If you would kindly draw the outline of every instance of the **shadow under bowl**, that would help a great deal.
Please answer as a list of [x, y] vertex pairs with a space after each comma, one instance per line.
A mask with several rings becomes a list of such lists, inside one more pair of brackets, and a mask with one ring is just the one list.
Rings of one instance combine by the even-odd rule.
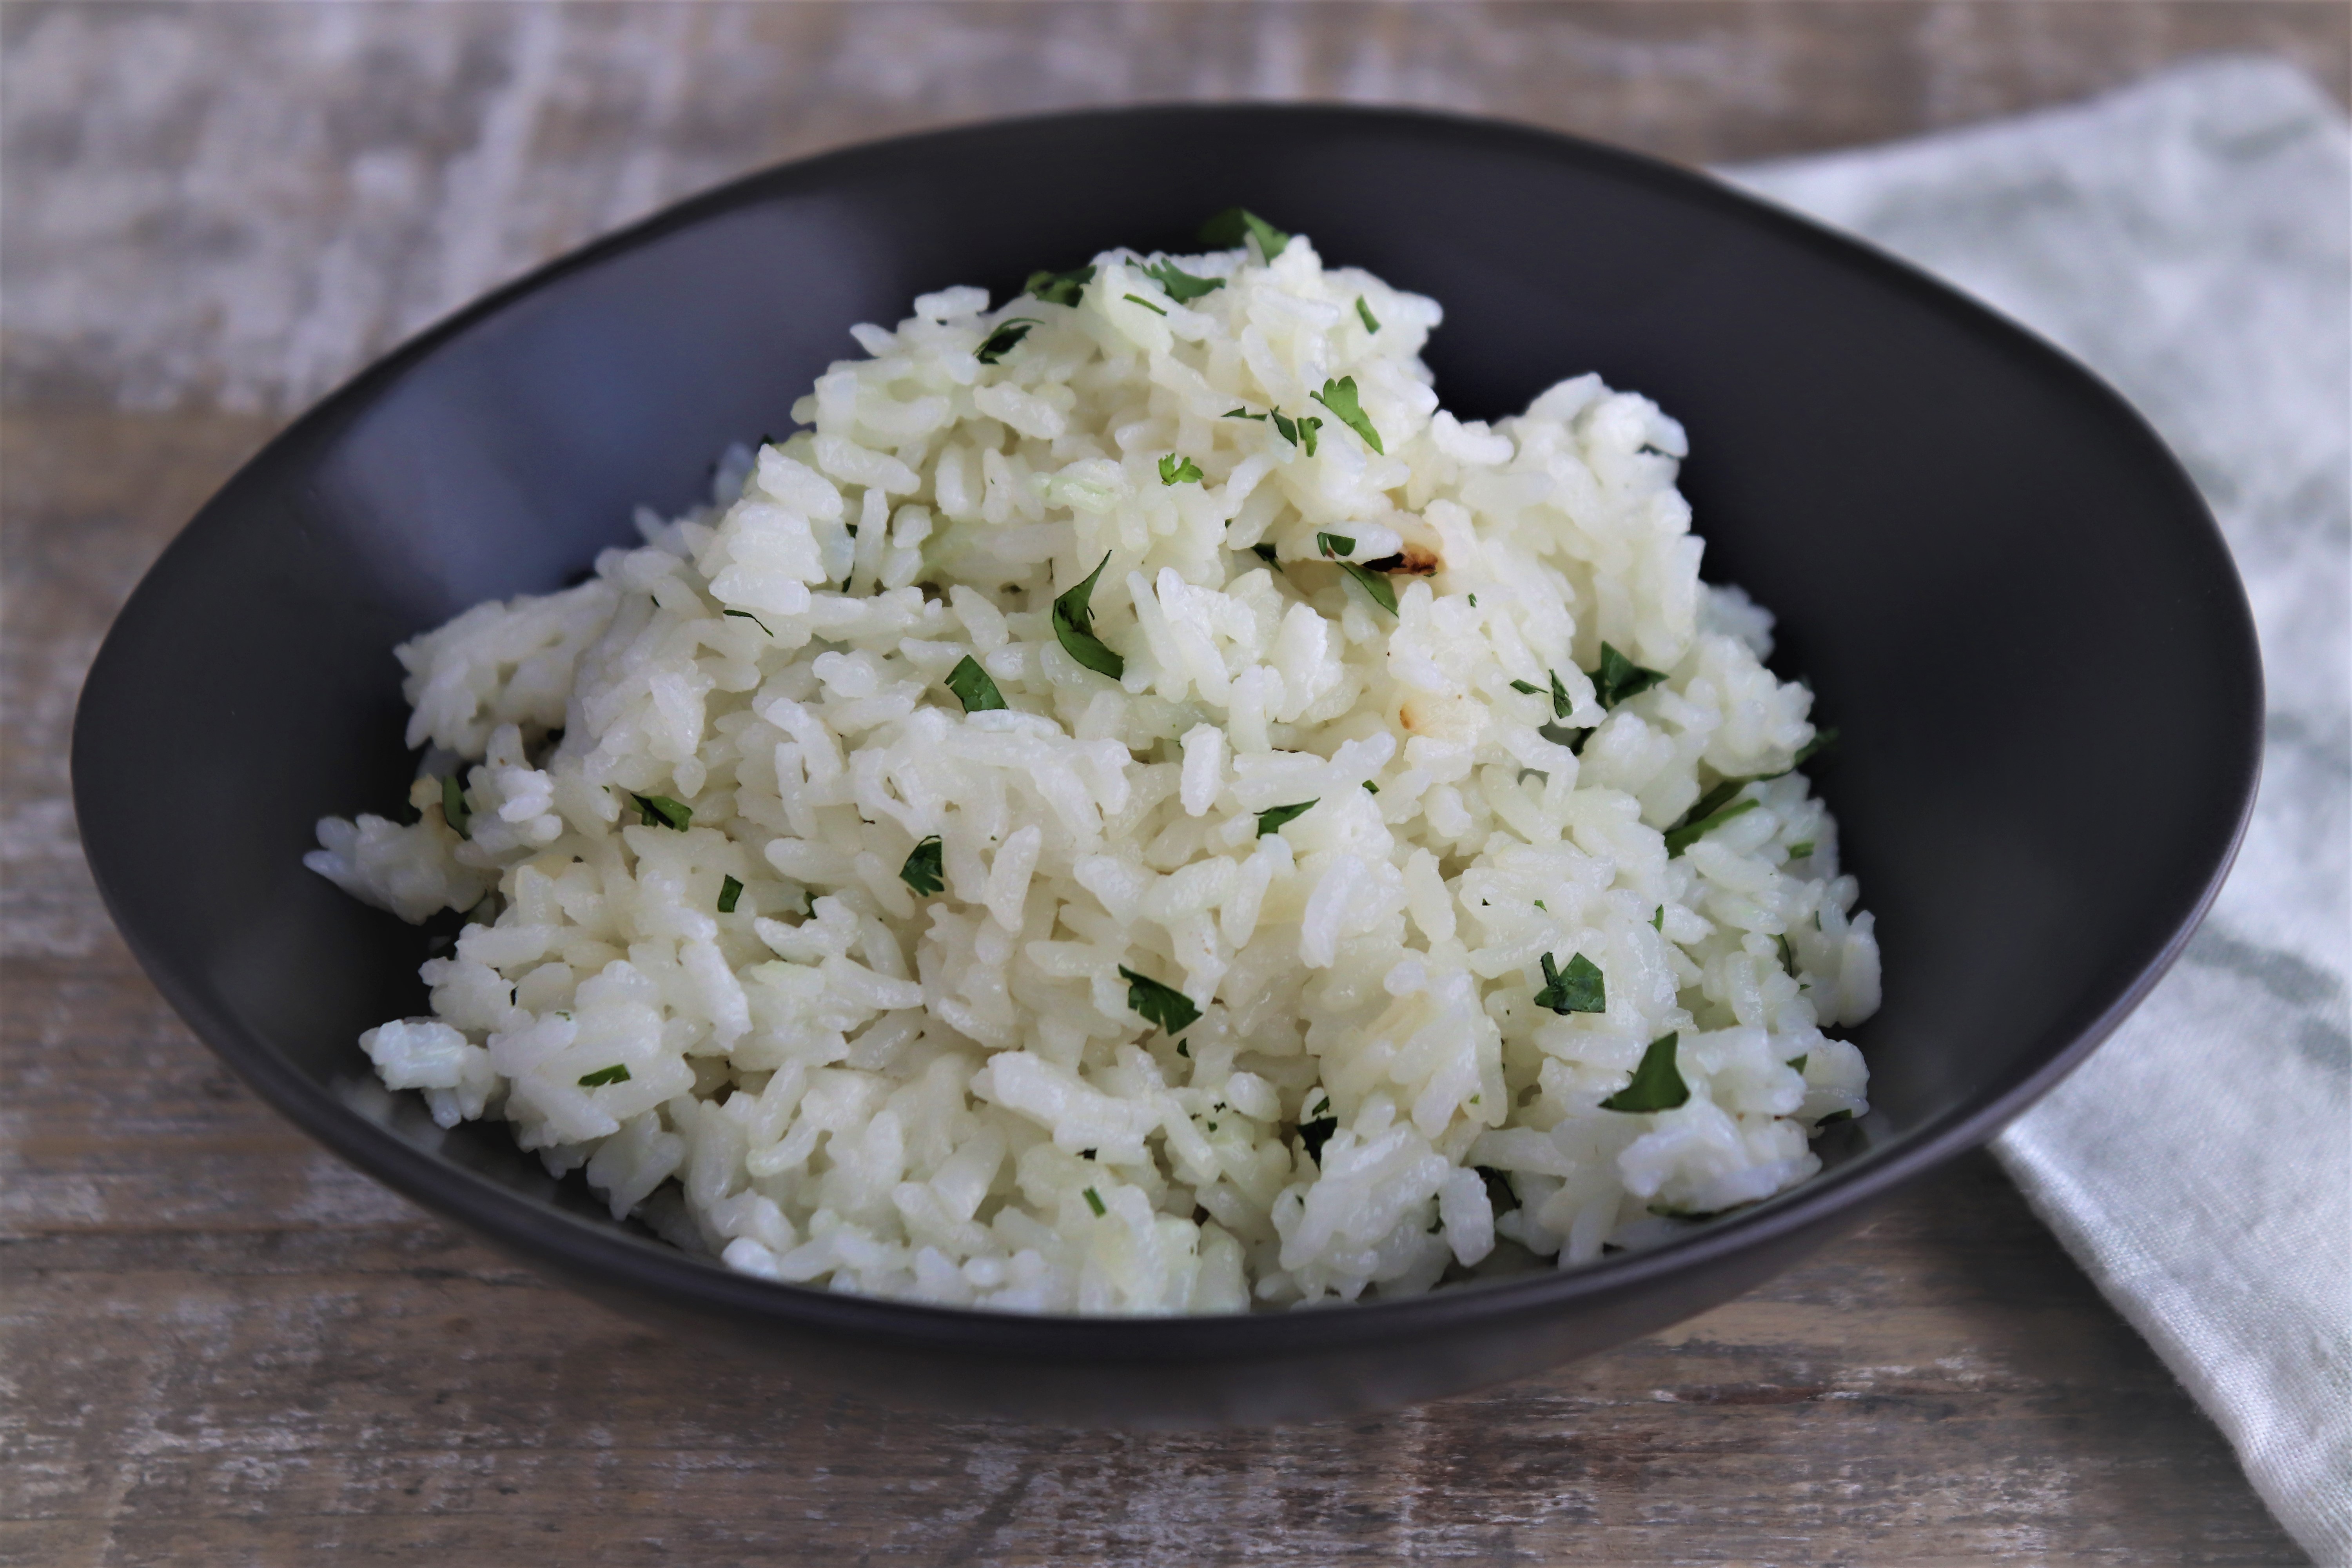
[[[1245, 106], [1105, 111], [957, 130], [850, 150], [750, 176], [559, 261], [404, 347], [319, 405], [241, 470], [162, 557], [118, 618], [83, 691], [73, 744], [74, 799], [97, 884], [135, 954], [200, 1037], [280, 1111], [353, 1165], [591, 1296], [685, 1337], [779, 1358], [797, 1379], [906, 1404], [1053, 1422], [1173, 1426], [1314, 1418], [1423, 1401], [1528, 1372], [1658, 1329], [1750, 1289], [1863, 1218], [1872, 1200], [1982, 1141], [2053, 1085], [2127, 1013], [2175, 956], [2221, 880], [2251, 805], [2260, 738], [2261, 674], [2250, 615], [2224, 544], [2191, 483], [2138, 416], [2091, 374], [2034, 337], [1906, 267], [1688, 171], [1531, 129], [1404, 111]], [[1490, 418], [1586, 370], [1654, 398], [1693, 433], [1685, 476], [1713, 580], [1738, 583], [1779, 616], [1780, 669], [1808, 675], [1844, 745], [1820, 782], [1883, 942], [1885, 1006], [1856, 1034], [1873, 1069], [1870, 1116], [1824, 1137], [1818, 1179], [1654, 1250], [1396, 1301], [1242, 1317], [1111, 1321], [945, 1310], [767, 1283], [667, 1247], [516, 1151], [499, 1122], [442, 1130], [373, 1084], [355, 1038], [377, 1021], [422, 1012], [425, 933], [354, 902], [300, 865], [319, 816], [394, 807], [413, 773], [393, 645], [482, 599], [557, 588], [630, 532], [635, 505], [673, 513], [699, 498], [724, 445], [792, 428], [789, 411], [863, 321], [896, 321], [917, 292], [977, 281], [1002, 299], [1034, 268], [1068, 266], [1112, 245], [1186, 249], [1202, 216], [1238, 202], [1310, 236], [1323, 256], [1437, 299], [1448, 312], [1427, 353], [1447, 407]]]

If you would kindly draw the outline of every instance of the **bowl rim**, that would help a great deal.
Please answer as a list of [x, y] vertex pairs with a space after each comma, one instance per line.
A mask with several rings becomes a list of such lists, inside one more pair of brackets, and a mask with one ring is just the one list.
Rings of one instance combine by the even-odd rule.
[[2251, 607], [2234, 568], [2228, 583], [2250, 699], [2235, 749], [2237, 803], [2224, 845], [2163, 941], [2124, 987], [2054, 1050], [1994, 1076], [1953, 1108], [1780, 1194], [1652, 1247], [1404, 1297], [1323, 1303], [1312, 1310], [1169, 1316], [1097, 1316], [957, 1307], [767, 1280], [530, 1197], [420, 1146], [360, 1112], [218, 1009], [158, 952], [109, 868], [108, 832], [81, 762], [107, 688], [119, 679], [121, 630], [232, 515], [251, 476], [290, 451], [322, 442], [444, 345], [561, 280], [680, 231], [772, 200], [857, 177], [860, 164], [913, 159], [950, 139], [1118, 121], [1247, 118], [1361, 123], [1577, 165], [1769, 230], [1997, 339], [2034, 363], [2034, 374], [2075, 383], [2113, 406], [2141, 436], [2226, 560], [2229, 549], [2200, 492], [2147, 419], [2098, 374], [2030, 329], [1904, 259], [1702, 171], [1636, 151], [1526, 122], [1425, 108], [1312, 102], [1150, 102], [965, 121], [833, 148], [735, 176], [554, 258], [441, 319], [378, 358], [299, 415], [242, 465], [158, 556], [118, 612], [78, 699], [72, 746], [72, 795], [94, 881], [110, 918], [149, 978], [203, 1041], [277, 1110], [332, 1153], [425, 1207], [576, 1280], [588, 1272], [623, 1291], [903, 1348], [987, 1349], [1003, 1357], [1160, 1363], [1217, 1355], [1268, 1358], [1311, 1347], [1339, 1349], [1509, 1315], [1565, 1310], [1829, 1227], [1843, 1215], [1855, 1224], [1876, 1201], [1988, 1139], [2053, 1088], [2120, 1026], [2182, 953], [2226, 880], [2250, 824], [2263, 755], [2263, 678]]

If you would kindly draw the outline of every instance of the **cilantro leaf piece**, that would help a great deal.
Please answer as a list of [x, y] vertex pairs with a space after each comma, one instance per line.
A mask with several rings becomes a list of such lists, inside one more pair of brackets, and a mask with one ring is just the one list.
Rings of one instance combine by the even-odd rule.
[[1525, 694], [1542, 696], [1543, 689], [1523, 679], [1514, 679], [1508, 683], [1512, 689]]
[[1662, 933], [1664, 912], [1664, 905], [1659, 905], [1656, 909], [1651, 922], [1654, 930]]
[[1079, 303], [1085, 285], [1092, 280], [1096, 269], [1091, 264], [1059, 273], [1045, 270], [1033, 271], [1024, 287], [1025, 292], [1044, 302], [1074, 307]]
[[1277, 806], [1256, 814], [1257, 829], [1256, 837], [1264, 837], [1276, 833], [1284, 826], [1313, 807], [1320, 800], [1318, 798], [1302, 803]]
[[960, 702], [966, 713], [1005, 710], [1008, 706], [995, 682], [973, 657], [967, 655], [949, 672], [943, 682]]
[[1600, 1102], [1601, 1109], [1630, 1113], [1645, 1113], [1673, 1110], [1687, 1102], [1691, 1093], [1678, 1068], [1676, 1055], [1678, 1031], [1651, 1041], [1627, 1088]]
[[1780, 961], [1784, 971], [1793, 978], [1797, 973], [1798, 968], [1790, 945], [1785, 933], [1775, 937]]
[[1395, 589], [1387, 577], [1362, 565], [1349, 562], [1339, 562], [1339, 568], [1359, 584], [1376, 605], [1393, 615], [1399, 613]]
[[722, 616], [726, 616], [750, 619], [766, 634], [772, 637], [773, 633], [756, 616], [750, 612], [732, 608], [722, 609]]
[[1353, 554], [1357, 542], [1352, 537], [1318, 531], [1316, 536], [1318, 550], [1328, 558], [1336, 558]]
[[1140, 269], [1164, 290], [1171, 300], [1180, 304], [1188, 304], [1193, 300], [1225, 286], [1225, 279], [1199, 278], [1183, 271], [1170, 261], [1165, 260]]
[[1313, 457], [1317, 451], [1318, 441], [1317, 433], [1321, 426], [1320, 418], [1305, 415], [1294, 420], [1277, 409], [1270, 410], [1271, 419], [1278, 432], [1307, 456]]
[[1367, 779], [1362, 782], [1362, 786], [1366, 792], [1376, 795], [1380, 793], [1379, 786], [1373, 781]]
[[1269, 564], [1276, 563], [1276, 549], [1273, 544], [1260, 542], [1250, 547], [1252, 552]]
[[594, 1088], [631, 1081], [631, 1071], [625, 1064], [615, 1064], [581, 1076], [577, 1081], [579, 1088]]
[[659, 826], [680, 831], [688, 830], [693, 815], [691, 806], [662, 795], [650, 796], [632, 794], [630, 797], [639, 810], [646, 826]]
[[1239, 418], [1265, 422], [1268, 416], [1264, 414], [1255, 414], [1248, 411], [1245, 407], [1238, 406], [1222, 416], [1227, 418]]
[[944, 888], [943, 867], [943, 844], [940, 836], [932, 835], [919, 842], [907, 858], [899, 872], [899, 879], [919, 896], [927, 898], [940, 893]]
[[1171, 453], [1160, 458], [1158, 462], [1159, 474], [1164, 486], [1171, 486], [1182, 483], [1202, 483], [1204, 478], [1203, 471], [1189, 458]]
[[1116, 680], [1123, 677], [1124, 658], [1099, 640], [1093, 633], [1090, 608], [1091, 595], [1110, 557], [1109, 551], [1087, 579], [1055, 600], [1050, 618], [1057, 640], [1066, 652], [1084, 667]]
[[1664, 673], [1640, 667], [1604, 641], [1601, 648], [1601, 667], [1592, 675], [1596, 692], [1604, 709], [1611, 709], [1665, 680]]
[[1797, 1058], [1789, 1059], [1784, 1065], [1802, 1075], [1810, 1060], [1810, 1052], [1801, 1054]]
[[1297, 1130], [1301, 1143], [1311, 1159], [1315, 1160], [1319, 1167], [1321, 1151], [1330, 1138], [1338, 1130], [1338, 1123], [1328, 1093], [1318, 1093], [1317, 1104], [1307, 1109], [1311, 1113], [1298, 1123]]
[[1370, 333], [1377, 333], [1381, 329], [1381, 325], [1369, 307], [1364, 297], [1360, 295], [1355, 301], [1355, 310]]
[[1094, 1187], [1089, 1186], [1084, 1190], [1083, 1195], [1094, 1215], [1099, 1217], [1108, 1214], [1105, 1203]]
[[1314, 400], [1323, 405], [1344, 424], [1357, 432], [1376, 454], [1385, 455], [1381, 437], [1360, 405], [1357, 386], [1353, 375], [1328, 380], [1321, 390], [1311, 395]]
[[1566, 718], [1574, 706], [1556, 672], [1548, 671], [1550, 686], [1550, 694], [1556, 718]]
[[1806, 840], [1788, 847], [1789, 857], [1792, 859], [1804, 858], [1811, 856], [1817, 847], [1814, 840]]
[[731, 875], [724, 875], [717, 903], [717, 911], [723, 914], [735, 913], [744, 889], [743, 883]]
[[1181, 1033], [1201, 1017], [1201, 1011], [1183, 993], [1120, 965], [1117, 973], [1129, 983], [1129, 1008], [1172, 1035]]
[[1671, 829], [1664, 836], [1670, 858], [1678, 857], [1699, 839], [1735, 818], [1760, 806], [1761, 802], [1752, 797], [1745, 797], [1723, 806], [1706, 816]]
[[470, 839], [469, 826], [471, 812], [465, 800], [462, 782], [453, 773], [441, 780], [441, 802], [445, 818], [450, 827], [462, 838]]
[[1034, 319], [1015, 317], [1001, 322], [974, 351], [974, 357], [982, 365], [993, 365], [999, 363], [1002, 357], [1021, 342], [1034, 326], [1042, 323]]
[[1606, 1011], [1604, 972], [1580, 952], [1573, 954], [1565, 971], [1556, 969], [1551, 952], [1541, 954], [1540, 964], [1547, 984], [1533, 996], [1536, 1004], [1564, 1016], [1579, 1012], [1601, 1013]]
[[1261, 256], [1269, 262], [1283, 252], [1293, 237], [1244, 208], [1235, 206], [1218, 213], [1202, 225], [1198, 236], [1202, 243], [1220, 248], [1232, 248], [1242, 245], [1245, 237], [1255, 240]]
[[1164, 317], [1169, 313], [1165, 309], [1139, 295], [1130, 292], [1123, 294], [1122, 299], [1126, 301], [1135, 303], [1157, 315]]

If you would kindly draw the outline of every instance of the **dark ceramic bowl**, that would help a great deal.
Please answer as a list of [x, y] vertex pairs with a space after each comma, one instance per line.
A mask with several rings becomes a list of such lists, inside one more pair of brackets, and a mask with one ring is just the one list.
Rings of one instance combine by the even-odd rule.
[[[204, 509], [131, 598], [85, 687], [72, 758], [79, 820], [99, 885], [134, 952], [195, 1031], [274, 1106], [353, 1165], [590, 1295], [680, 1334], [772, 1354], [799, 1379], [906, 1403], [1053, 1421], [1171, 1426], [1309, 1418], [1428, 1400], [1591, 1352], [1725, 1301], [1860, 1222], [1872, 1200], [1983, 1141], [2053, 1084], [2119, 1022], [2174, 958], [2227, 869], [2255, 784], [2262, 689], [2252, 622], [2224, 544], [2183, 471], [2134, 411], [2084, 369], [2008, 322], [1902, 265], [1684, 170], [1527, 128], [1333, 107], [1109, 111], [954, 131], [848, 151], [749, 177], [551, 266], [379, 363], [278, 438]], [[494, 1121], [446, 1133], [368, 1084], [358, 1033], [425, 1005], [415, 973], [429, 935], [354, 903], [299, 864], [320, 816], [393, 807], [411, 773], [393, 645], [483, 598], [558, 587], [629, 531], [635, 504], [675, 511], [698, 496], [724, 444], [790, 427], [789, 408], [864, 321], [896, 321], [918, 292], [973, 281], [997, 291], [1110, 246], [1187, 248], [1202, 216], [1238, 202], [1311, 236], [1322, 254], [1440, 300], [1448, 314], [1428, 353], [1449, 407], [1493, 417], [1575, 372], [1648, 394], [1689, 426], [1696, 453], [1684, 472], [1715, 580], [1738, 582], [1780, 616], [1781, 669], [1809, 674], [1845, 747], [1821, 782], [1884, 940], [1885, 1006], [1857, 1036], [1871, 1062], [1873, 1113], [1821, 1141], [1829, 1169], [1810, 1184], [1654, 1250], [1398, 1302], [1195, 1321], [1085, 1321], [937, 1309], [766, 1283], [668, 1247], [540, 1170]]]

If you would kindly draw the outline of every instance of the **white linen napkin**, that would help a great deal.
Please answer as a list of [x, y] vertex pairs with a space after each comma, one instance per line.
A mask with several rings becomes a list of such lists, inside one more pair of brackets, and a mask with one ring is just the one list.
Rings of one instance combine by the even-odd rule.
[[2325, 1568], [2352, 1566], [2352, 1046], [2346, 981], [2352, 973], [2352, 848], [2347, 848], [2352, 758], [2352, 143], [2342, 110], [2292, 67], [2255, 58], [2198, 60], [2091, 103], [1885, 147], [1738, 169], [1730, 179], [1924, 266], [2078, 355], [2133, 401], [2187, 464], [2227, 533], [2258, 620], [2268, 691], [2264, 771], [2253, 821], [2233, 874], [2180, 963], [2084, 1067], [1995, 1142], [1997, 1154], [2064, 1244], [2214, 1417], [2279, 1520]]

